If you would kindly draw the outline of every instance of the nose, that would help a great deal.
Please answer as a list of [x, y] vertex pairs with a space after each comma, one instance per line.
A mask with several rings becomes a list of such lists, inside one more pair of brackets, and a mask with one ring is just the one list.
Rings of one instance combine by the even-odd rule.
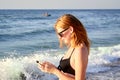
[[62, 40], [63, 40], [64, 37], [62, 37], [58, 35], [58, 38]]
[[62, 41], [63, 39], [64, 41], [64, 37], [60, 37]]
[[58, 35], [59, 40], [60, 38], [62, 37]]

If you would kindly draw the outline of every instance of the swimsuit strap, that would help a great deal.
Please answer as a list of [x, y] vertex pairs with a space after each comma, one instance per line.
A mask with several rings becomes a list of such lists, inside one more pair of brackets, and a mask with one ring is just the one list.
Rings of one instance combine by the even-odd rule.
[[[68, 59], [70, 59], [75, 49], [76, 48], [74, 48], [71, 53]], [[62, 56], [61, 60], [64, 60]]]
[[69, 57], [70, 59], [72, 55], [75, 49], [76, 48], [74, 48], [71, 53], [70, 57]]

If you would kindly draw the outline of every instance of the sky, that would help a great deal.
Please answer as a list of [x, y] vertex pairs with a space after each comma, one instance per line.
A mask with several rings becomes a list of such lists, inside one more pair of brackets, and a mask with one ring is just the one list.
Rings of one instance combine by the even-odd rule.
[[120, 9], [120, 0], [0, 0], [0, 9]]

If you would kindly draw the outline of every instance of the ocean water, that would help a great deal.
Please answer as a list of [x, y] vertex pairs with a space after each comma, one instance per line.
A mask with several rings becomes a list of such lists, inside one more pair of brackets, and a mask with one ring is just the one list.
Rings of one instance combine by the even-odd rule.
[[[55, 22], [57, 18], [64, 14], [69, 13], [75, 15], [82, 22], [86, 29], [88, 33], [88, 35], [91, 41], [91, 46], [90, 50], [89, 61], [87, 71], [88, 73], [91, 72], [93, 73], [106, 70], [109, 70], [109, 67], [105, 67], [104, 64], [112, 63], [113, 61], [118, 59], [120, 56], [120, 26], [120, 11], [119, 9], [117, 10], [0, 10], [0, 73], [2, 73], [0, 76], [0, 80], [49, 80], [57, 80], [57, 77], [53, 75], [44, 73], [40, 71], [37, 67], [36, 60], [43, 61], [49, 61], [57, 66], [58, 66], [59, 61], [67, 49], [65, 48], [61, 49], [59, 48], [59, 44], [57, 36], [53, 27]], [[42, 15], [46, 12], [47, 12], [52, 16], [46, 16]]]

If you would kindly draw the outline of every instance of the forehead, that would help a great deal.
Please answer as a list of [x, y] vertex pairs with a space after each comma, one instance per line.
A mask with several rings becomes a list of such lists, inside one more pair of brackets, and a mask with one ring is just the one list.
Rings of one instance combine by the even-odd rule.
[[58, 27], [60, 28], [56, 28], [57, 32], [60, 32], [64, 30], [65, 29]]

